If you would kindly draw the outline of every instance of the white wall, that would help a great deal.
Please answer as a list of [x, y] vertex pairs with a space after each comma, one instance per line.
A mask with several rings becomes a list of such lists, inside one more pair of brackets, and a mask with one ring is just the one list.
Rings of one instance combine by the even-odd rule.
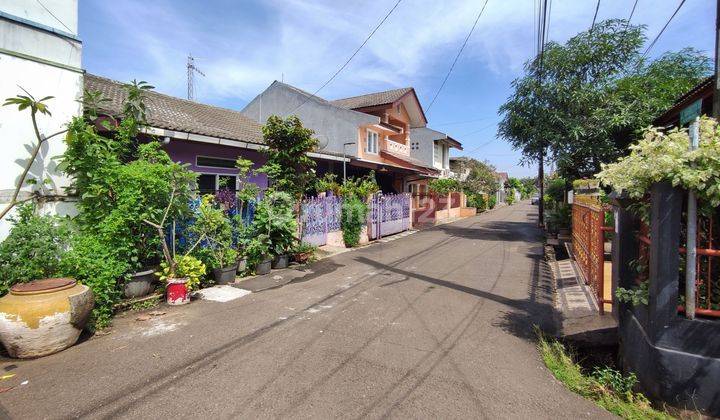
[[[82, 46], [77, 38], [77, 0], [42, 0], [44, 4], [62, 23], [55, 19], [37, 1], [0, 0], [0, 9], [7, 17], [0, 20], [0, 101], [23, 93], [20, 86], [37, 98], [55, 96], [46, 102], [53, 116], [38, 115], [38, 124], [41, 133], [48, 135], [63, 129], [67, 122], [82, 110], [76, 101], [82, 94], [81, 54]], [[0, 108], [0, 138], [2, 142], [0, 157], [0, 208], [7, 204], [30, 153], [30, 149], [36, 142], [28, 110], [19, 112], [16, 107], [6, 106]], [[62, 154], [64, 150], [63, 136], [57, 136], [45, 144], [30, 171], [30, 178], [50, 178], [51, 184], [43, 186], [24, 186], [22, 196], [27, 196], [31, 190], [40, 190], [43, 195], [62, 196], [69, 180], [56, 170], [56, 162], [51, 158]], [[73, 205], [63, 202], [52, 202], [43, 206], [42, 211], [71, 215], [74, 211]], [[7, 219], [0, 221], [0, 238], [5, 238], [9, 228]], [[15, 21], [13, 17], [25, 19], [30, 22]], [[63, 32], [53, 34], [53, 30]], [[33, 24], [43, 25], [36, 28]]]

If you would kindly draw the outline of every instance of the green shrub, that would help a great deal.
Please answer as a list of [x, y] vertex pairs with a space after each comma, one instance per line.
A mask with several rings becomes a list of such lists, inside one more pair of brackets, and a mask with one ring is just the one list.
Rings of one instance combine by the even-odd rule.
[[487, 203], [484, 194], [472, 194], [467, 196], [467, 206], [472, 207], [482, 210], [487, 210]]
[[128, 262], [119, 258], [113, 246], [105, 242], [96, 235], [79, 233], [73, 236], [71, 243], [71, 248], [64, 256], [61, 261], [61, 271], [67, 276], [76, 278], [89, 287], [93, 292], [95, 300], [95, 306], [93, 310], [90, 325], [91, 329], [101, 329], [108, 326], [113, 313], [113, 307], [123, 295], [120, 287], [131, 267]]
[[376, 181], [374, 171], [370, 171], [368, 174], [362, 177], [353, 177], [346, 179], [339, 189], [339, 196], [346, 197], [354, 196], [364, 201], [369, 196], [379, 191], [380, 188]]
[[547, 201], [551, 203], [561, 203], [565, 201], [566, 180], [562, 178], [553, 178], [548, 181], [547, 186], [544, 192]]
[[[269, 242], [269, 247], [268, 251], [277, 255], [285, 254], [292, 248], [296, 240], [297, 224], [293, 211], [293, 199], [291, 195], [285, 192], [273, 191], [268, 193], [258, 205], [256, 209], [253, 221], [250, 227], [251, 233], [256, 239], [260, 235], [266, 235]], [[261, 249], [261, 244], [254, 244], [255, 252]], [[258, 258], [262, 255], [256, 255]]]
[[572, 221], [572, 208], [570, 204], [559, 202], [555, 202], [553, 207], [547, 209], [546, 216], [546, 222], [547, 226], [550, 231], [556, 231], [561, 228], [570, 228]]
[[199, 258], [206, 264], [208, 269], [212, 269], [222, 267], [227, 267], [235, 263], [237, 256], [237, 252], [233, 247], [232, 226], [224, 211], [217, 204], [213, 195], [207, 195], [202, 197], [200, 204], [195, 213], [195, 220], [189, 229], [190, 233], [198, 238], [205, 238], [201, 245], [200, 250], [205, 251], [202, 255], [206, 258]]
[[360, 236], [362, 229], [366, 222], [368, 208], [365, 202], [354, 196], [344, 198], [341, 210], [341, 227], [343, 236], [343, 240], [346, 247], [354, 247], [358, 245], [360, 241]]
[[515, 198], [513, 193], [511, 192], [512, 193], [508, 193], [506, 197], [506, 202], [508, 205], [512, 205], [515, 201]]
[[430, 191], [440, 195], [447, 195], [451, 192], [458, 191], [462, 188], [458, 180], [450, 178], [442, 178], [440, 179], [433, 179], [428, 182], [428, 187]]
[[0, 245], [0, 296], [5, 294], [12, 285], [57, 275], [61, 258], [67, 249], [70, 230], [67, 221], [51, 216], [40, 216], [35, 213], [35, 208], [31, 203], [17, 207], [17, 216], [9, 219], [12, 225], [9, 235]]
[[[200, 279], [205, 275], [207, 269], [205, 265], [198, 259], [190, 255], [175, 256], [175, 261], [176, 265], [174, 274], [172, 274], [173, 278], [188, 278], [186, 283], [188, 290], [193, 290], [197, 289], [200, 283]], [[171, 271], [167, 262], [163, 261], [161, 264], [161, 272], [157, 274], [162, 282], [167, 282], [171, 275]]]
[[489, 209], [493, 209], [496, 205], [497, 203], [497, 199], [495, 195], [491, 195], [488, 201], [488, 207]]

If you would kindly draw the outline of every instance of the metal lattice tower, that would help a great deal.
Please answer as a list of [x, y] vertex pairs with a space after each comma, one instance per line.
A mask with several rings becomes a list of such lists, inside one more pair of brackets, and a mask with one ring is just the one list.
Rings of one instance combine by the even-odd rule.
[[194, 57], [189, 53], [187, 60], [187, 100], [194, 100], [194, 73], [196, 72], [205, 77], [205, 74], [196, 67], [194, 63]]

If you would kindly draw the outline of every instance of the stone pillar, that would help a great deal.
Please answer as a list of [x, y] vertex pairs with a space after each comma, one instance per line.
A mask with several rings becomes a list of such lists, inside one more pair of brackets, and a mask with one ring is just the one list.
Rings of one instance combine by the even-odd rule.
[[680, 229], [681, 225], [681, 211], [684, 191], [674, 187], [668, 182], [661, 182], [653, 185], [651, 191], [651, 238], [649, 269], [649, 299], [648, 312], [649, 318], [648, 333], [653, 343], [658, 339], [662, 332], [677, 315], [678, 295]]

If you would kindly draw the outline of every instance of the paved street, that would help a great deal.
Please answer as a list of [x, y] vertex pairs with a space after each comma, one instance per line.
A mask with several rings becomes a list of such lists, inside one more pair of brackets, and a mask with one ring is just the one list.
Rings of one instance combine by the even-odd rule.
[[161, 309], [167, 314], [145, 321], [136, 321], [136, 313], [118, 320], [112, 334], [91, 339], [55, 355], [32, 361], [1, 360], [2, 373], [16, 373], [17, 382], [27, 379], [28, 383], [0, 395], [0, 416], [22, 419], [81, 417], [166, 418], [189, 417], [216, 418], [296, 417], [503, 418], [576, 418], [609, 416], [601, 409], [564, 389], [544, 367], [532, 343], [532, 324], [549, 324], [552, 316], [551, 298], [542, 278], [540, 231], [534, 227], [536, 207], [524, 203], [329, 258], [312, 266], [313, 273], [284, 287], [252, 294], [227, 303], [197, 301], [186, 307]]

